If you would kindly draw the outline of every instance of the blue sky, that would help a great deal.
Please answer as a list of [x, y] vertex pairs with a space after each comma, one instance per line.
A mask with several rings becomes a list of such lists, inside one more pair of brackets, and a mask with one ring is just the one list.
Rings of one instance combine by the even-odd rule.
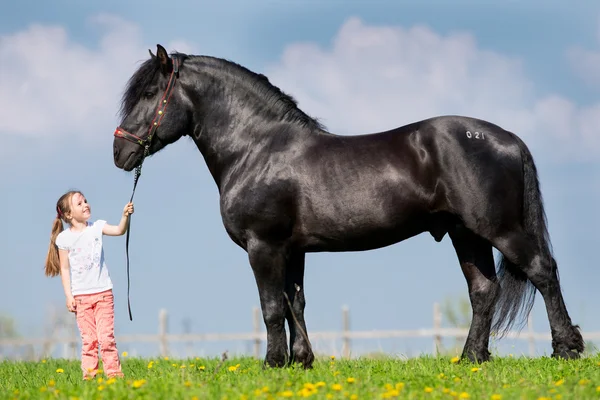
[[[23, 336], [42, 336], [51, 306], [64, 310], [64, 297], [59, 280], [44, 277], [43, 267], [56, 200], [67, 189], [80, 188], [91, 202], [93, 217], [116, 223], [130, 194], [133, 177], [112, 165], [112, 142], [121, 91], [132, 72], [159, 42], [171, 50], [225, 57], [269, 76], [272, 82], [298, 99], [300, 108], [321, 119], [331, 131], [346, 134], [382, 130], [435, 115], [456, 113], [484, 118], [517, 132], [529, 145], [538, 164], [553, 243], [570, 317], [586, 331], [600, 331], [596, 308], [600, 301], [595, 254], [598, 238], [600, 187], [600, 98], [600, 5], [595, 1], [572, 1], [570, 6], [558, 1], [448, 1], [262, 1], [178, 2], [176, 6], [157, 1], [49, 2], [26, 0], [4, 4], [0, 20], [0, 139], [0, 209], [5, 210], [0, 244], [4, 276], [0, 283], [0, 314], [14, 316]], [[124, 237], [105, 239], [105, 251], [115, 288], [117, 333], [155, 333], [159, 308], [169, 309], [170, 332], [182, 332], [182, 320], [189, 318], [193, 332], [244, 332], [252, 329], [251, 307], [259, 304], [256, 287], [245, 253], [230, 241], [220, 220], [217, 190], [200, 154], [188, 140], [182, 140], [147, 161], [136, 193], [131, 242], [133, 323], [127, 316]], [[350, 306], [352, 329], [411, 329], [431, 326], [433, 302], [466, 295], [466, 285], [448, 237], [438, 244], [425, 234], [391, 247], [363, 253], [308, 254], [306, 275], [307, 321], [309, 332], [340, 329], [342, 305]], [[384, 350], [405, 354], [431, 351], [431, 340], [357, 341], [356, 351]], [[549, 331], [543, 300], [538, 294], [533, 314], [536, 331]], [[218, 343], [205, 346], [204, 354], [216, 354], [224, 348], [243, 352], [246, 344]], [[525, 343], [500, 341], [501, 352], [526, 351]], [[119, 346], [144, 355], [158, 351], [155, 346]], [[548, 342], [537, 346], [539, 354], [551, 352]]]

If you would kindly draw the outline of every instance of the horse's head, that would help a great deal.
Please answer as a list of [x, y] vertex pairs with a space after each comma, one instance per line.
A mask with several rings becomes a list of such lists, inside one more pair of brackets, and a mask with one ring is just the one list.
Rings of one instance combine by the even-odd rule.
[[139, 69], [130, 79], [123, 96], [121, 112], [122, 120], [114, 135], [114, 162], [117, 167], [129, 172], [141, 164], [145, 156], [156, 153], [167, 145], [174, 142], [184, 135], [190, 125], [189, 116], [184, 106], [187, 102], [181, 86], [177, 84], [183, 55], [174, 55], [170, 57], [161, 45], [157, 45], [157, 54], [153, 55], [150, 50], [150, 59], [143, 63]]

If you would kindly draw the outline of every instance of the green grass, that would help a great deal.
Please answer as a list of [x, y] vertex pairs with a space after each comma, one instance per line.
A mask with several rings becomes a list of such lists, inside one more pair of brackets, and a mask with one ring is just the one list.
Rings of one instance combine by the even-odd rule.
[[78, 361], [52, 359], [39, 362], [0, 362], [0, 399], [126, 399], [135, 398], [158, 399], [260, 399], [309, 396], [313, 398], [356, 399], [402, 398], [407, 399], [541, 399], [600, 399], [600, 354], [574, 361], [555, 360], [548, 358], [496, 358], [491, 362], [480, 365], [456, 363], [449, 357], [424, 357], [406, 360], [387, 358], [379, 359], [335, 360], [321, 358], [316, 361], [313, 369], [308, 371], [295, 367], [280, 369], [263, 369], [261, 361], [250, 358], [234, 358], [223, 362], [219, 359], [147, 359], [122, 357], [124, 379], [108, 380], [100, 375], [93, 381], [83, 381]]

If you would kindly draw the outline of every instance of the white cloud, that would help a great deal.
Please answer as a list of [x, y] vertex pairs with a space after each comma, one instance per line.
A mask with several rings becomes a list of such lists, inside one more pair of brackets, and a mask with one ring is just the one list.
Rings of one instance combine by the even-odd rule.
[[[0, 107], [3, 116], [0, 120], [0, 135], [18, 135], [22, 137], [47, 137], [68, 136], [88, 140], [103, 133], [110, 136], [117, 122], [117, 113], [122, 92], [127, 81], [133, 72], [148, 55], [148, 47], [156, 52], [156, 44], [148, 45], [143, 43], [141, 32], [135, 24], [110, 15], [99, 15], [89, 20], [89, 24], [99, 28], [102, 35], [96, 48], [89, 48], [74, 41], [63, 27], [34, 24], [22, 31], [0, 37]], [[175, 43], [178, 48], [191, 49], [191, 45], [180, 41]], [[171, 50], [171, 43], [163, 43], [167, 49]]]
[[592, 50], [586, 49], [580, 46], [573, 46], [567, 50], [567, 58], [574, 71], [588, 84], [600, 87], [600, 17], [598, 22], [597, 38], [598, 50]]
[[301, 108], [309, 114], [318, 118], [334, 132], [352, 134], [385, 130], [421, 119], [443, 114], [459, 114], [486, 119], [518, 134], [536, 151], [553, 152], [551, 156], [554, 160], [566, 161], [575, 157], [597, 157], [600, 153], [600, 136], [597, 132], [600, 125], [600, 103], [586, 108], [580, 108], [570, 100], [557, 95], [536, 99], [532, 81], [525, 73], [520, 60], [480, 48], [470, 34], [457, 32], [443, 37], [423, 25], [410, 28], [366, 25], [358, 18], [351, 18], [341, 27], [330, 48], [323, 48], [311, 43], [295, 43], [287, 47], [278, 63], [270, 66], [266, 73], [272, 82], [298, 99]]

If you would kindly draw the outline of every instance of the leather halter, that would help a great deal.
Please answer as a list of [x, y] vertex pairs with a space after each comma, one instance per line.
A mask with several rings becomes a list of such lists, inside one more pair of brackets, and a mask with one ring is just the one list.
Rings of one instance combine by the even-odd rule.
[[157, 107], [154, 117], [149, 127], [147, 138], [142, 138], [127, 131], [121, 127], [117, 127], [114, 133], [114, 137], [119, 137], [131, 142], [135, 143], [143, 147], [145, 151], [144, 158], [148, 155], [147, 153], [152, 142], [152, 140], [165, 114], [166, 109], [170, 100], [176, 80], [179, 74], [179, 58], [175, 56], [172, 57], [173, 67], [169, 81], [158, 106]]

